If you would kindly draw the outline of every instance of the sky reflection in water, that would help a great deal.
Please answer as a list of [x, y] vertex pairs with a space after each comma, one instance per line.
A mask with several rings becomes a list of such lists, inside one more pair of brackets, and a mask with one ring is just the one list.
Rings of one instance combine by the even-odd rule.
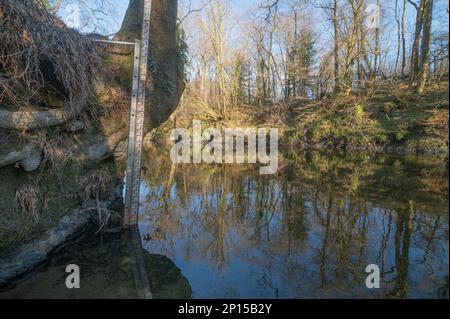
[[[353, 156], [310, 154], [303, 155], [291, 154], [283, 157], [279, 174], [272, 176], [259, 176], [257, 167], [238, 165], [209, 166], [205, 165], [172, 165], [169, 159], [157, 155], [155, 150], [146, 154], [148, 173], [141, 187], [142, 205], [140, 228], [146, 249], [152, 253], [163, 254], [172, 259], [190, 283], [195, 298], [345, 298], [352, 297], [375, 298], [383, 297], [398, 298], [435, 298], [448, 296], [448, 274], [448, 172], [445, 165], [432, 158], [398, 157], [357, 155]], [[365, 267], [370, 264], [379, 264], [383, 275], [381, 290], [370, 290], [365, 287]]]

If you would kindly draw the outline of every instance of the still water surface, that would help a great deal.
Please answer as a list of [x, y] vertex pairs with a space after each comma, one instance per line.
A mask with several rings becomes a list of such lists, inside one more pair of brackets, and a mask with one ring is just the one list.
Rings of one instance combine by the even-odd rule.
[[[438, 298], [448, 296], [448, 219], [448, 167], [433, 158], [326, 154], [284, 154], [278, 175], [260, 176], [257, 167], [238, 165], [209, 166], [205, 165], [173, 165], [168, 158], [157, 156], [161, 150], [146, 153], [147, 176], [141, 186], [142, 209], [140, 219], [140, 231], [143, 236], [145, 249], [152, 253], [165, 255], [172, 259], [191, 285], [194, 298], [400, 298]], [[365, 269], [368, 264], [378, 264], [382, 273], [381, 290], [368, 290], [365, 285], [366, 276]]]

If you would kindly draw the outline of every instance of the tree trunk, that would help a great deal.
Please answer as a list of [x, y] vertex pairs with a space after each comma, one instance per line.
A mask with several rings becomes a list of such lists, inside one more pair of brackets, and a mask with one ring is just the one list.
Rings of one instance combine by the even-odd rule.
[[402, 31], [401, 29], [402, 47], [402, 66], [401, 71], [402, 79], [405, 75], [406, 63], [406, 48], [405, 31], [405, 27], [406, 7], [406, 0], [403, 1], [403, 5], [402, 18], [401, 25]]
[[[373, 79], [374, 83], [375, 83], [379, 68], [378, 64], [381, 57], [380, 48], [380, 25], [378, 25], [375, 30], [375, 55], [373, 73]], [[378, 0], [377, 0], [376, 5], [377, 3], [378, 8], [380, 8], [379, 10], [381, 10], [380, 5], [380, 1]]]
[[339, 49], [338, 28], [338, 0], [334, 0], [333, 11], [333, 17], [334, 39], [334, 66], [335, 88], [335, 92], [339, 91], [340, 89], [339, 72]]
[[[184, 79], [184, 71], [182, 65], [182, 61], [179, 52], [179, 38], [177, 22], [177, 14], [178, 0], [153, 0], [151, 14], [149, 59], [148, 63], [150, 71], [149, 76], [153, 75], [153, 83], [152, 87], [148, 86], [148, 98], [146, 100], [145, 123], [145, 131], [147, 132], [167, 121], [178, 105], [185, 86]], [[133, 41], [141, 38], [141, 34], [143, 11], [143, 4], [144, 0], [130, 0], [130, 2], [121, 28], [116, 37], [118, 39], [125, 41]]]
[[396, 0], [395, 3], [395, 18], [397, 25], [397, 50], [395, 63], [394, 72], [394, 77], [396, 80], [397, 76], [398, 65], [399, 61], [401, 48], [401, 23], [398, 14], [398, 0]]
[[424, 13], [423, 30], [423, 35], [421, 47], [420, 63], [419, 82], [417, 90], [419, 94], [422, 94], [425, 88], [426, 83], [429, 72], [430, 56], [430, 45], [431, 31], [433, 8], [433, 0], [424, 0], [426, 1]]
[[423, 20], [424, 8], [426, 0], [421, 0], [419, 7], [416, 7], [417, 11], [415, 30], [411, 56], [411, 82], [414, 82], [419, 71], [419, 49], [421, 34], [422, 34]]

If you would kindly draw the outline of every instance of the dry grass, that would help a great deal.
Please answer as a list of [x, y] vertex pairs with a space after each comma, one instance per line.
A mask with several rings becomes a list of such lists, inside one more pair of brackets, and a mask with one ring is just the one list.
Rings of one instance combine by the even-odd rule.
[[112, 181], [112, 177], [110, 173], [107, 169], [101, 169], [93, 172], [92, 173], [81, 178], [78, 184], [81, 190], [82, 189], [84, 194], [85, 200], [92, 198], [99, 200], [102, 195], [106, 194], [109, 185]]
[[68, 150], [68, 148], [63, 148], [59, 146], [58, 140], [46, 140], [41, 141], [43, 153], [42, 161], [40, 167], [40, 171], [43, 172], [59, 171], [65, 165], [69, 162], [69, 159], [72, 154]]
[[112, 177], [110, 173], [107, 169], [102, 169], [93, 172], [90, 174], [81, 178], [79, 184], [80, 188], [84, 189], [85, 201], [91, 198], [95, 198], [96, 202], [96, 207], [92, 207], [85, 210], [90, 211], [94, 210], [97, 211], [97, 216], [98, 228], [97, 233], [104, 232], [109, 232], [116, 231], [118, 228], [107, 228], [110, 224], [111, 218], [114, 216], [120, 219], [122, 217], [117, 212], [101, 207], [100, 202], [101, 195], [106, 193], [108, 189], [108, 185], [112, 182]]
[[30, 184], [22, 187], [16, 190], [14, 202], [14, 211], [15, 213], [19, 211], [24, 219], [31, 223], [31, 224], [39, 222], [39, 211], [38, 207], [39, 199], [39, 189], [34, 185]]

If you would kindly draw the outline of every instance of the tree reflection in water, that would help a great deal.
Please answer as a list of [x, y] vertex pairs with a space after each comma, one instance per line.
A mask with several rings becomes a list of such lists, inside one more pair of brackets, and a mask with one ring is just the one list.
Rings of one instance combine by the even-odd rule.
[[[434, 158], [322, 154], [318, 153], [298, 154], [286, 154], [280, 161], [282, 167], [276, 176], [259, 176], [257, 167], [238, 165], [173, 165], [165, 155], [168, 150], [148, 150], [146, 162], [149, 170], [140, 192], [145, 196], [140, 221], [141, 232], [148, 235], [146, 250], [171, 257], [192, 285], [195, 297], [329, 298], [338, 297], [391, 298], [446, 297], [448, 277], [448, 171], [445, 164]], [[378, 291], [365, 288], [365, 267], [370, 264], [379, 264], [382, 274], [382, 287]]]

